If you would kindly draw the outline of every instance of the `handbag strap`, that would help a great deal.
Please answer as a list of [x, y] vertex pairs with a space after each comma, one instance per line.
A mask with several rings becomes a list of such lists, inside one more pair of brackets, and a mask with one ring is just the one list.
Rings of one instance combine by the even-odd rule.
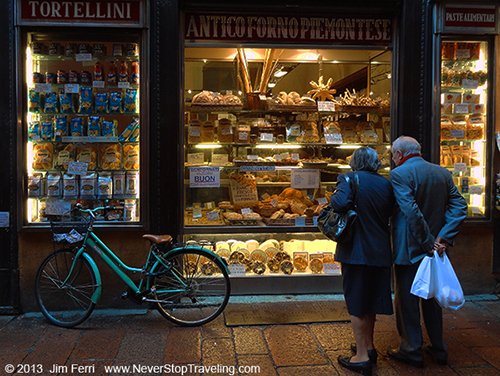
[[353, 174], [354, 178], [352, 179], [353, 181], [351, 187], [351, 188], [353, 192], [353, 205], [356, 210], [357, 208], [357, 199], [359, 187], [359, 180], [358, 173], [357, 175], [355, 171]]

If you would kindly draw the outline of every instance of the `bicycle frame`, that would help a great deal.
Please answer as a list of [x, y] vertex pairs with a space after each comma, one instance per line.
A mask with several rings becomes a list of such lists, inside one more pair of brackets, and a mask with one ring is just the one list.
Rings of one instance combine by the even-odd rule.
[[[154, 245], [150, 249], [145, 263], [142, 268], [132, 267], [127, 265], [95, 234], [90, 227], [86, 234], [82, 245], [76, 253], [75, 258], [71, 266], [67, 276], [63, 283], [64, 286], [71, 276], [77, 261], [80, 257], [84, 257], [90, 264], [96, 277], [96, 282], [98, 286], [91, 298], [92, 303], [97, 303], [102, 293], [102, 285], [100, 273], [98, 266], [88, 252], [87, 247], [93, 250], [111, 269], [131, 290], [134, 294], [144, 294], [150, 292], [149, 279], [142, 278], [137, 285], [125, 272], [140, 273], [142, 274], [147, 273], [153, 274], [156, 269], [162, 266], [165, 267], [170, 274], [177, 279], [182, 286], [187, 286], [182, 278], [167, 265], [163, 261], [154, 251]], [[221, 259], [217, 255], [201, 247], [187, 246], [200, 250], [213, 258]], [[165, 290], [163, 289], [157, 292], [171, 293], [184, 291], [179, 289], [171, 289]], [[156, 257], [151, 267], [146, 271], [146, 267], [151, 264], [151, 257]], [[180, 248], [173, 248], [164, 255], [168, 255]]]

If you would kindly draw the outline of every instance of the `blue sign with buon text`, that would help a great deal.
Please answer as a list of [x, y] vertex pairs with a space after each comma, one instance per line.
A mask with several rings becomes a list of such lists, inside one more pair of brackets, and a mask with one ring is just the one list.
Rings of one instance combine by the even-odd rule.
[[220, 167], [190, 167], [190, 188], [208, 188], [212, 187], [216, 188], [220, 187]]

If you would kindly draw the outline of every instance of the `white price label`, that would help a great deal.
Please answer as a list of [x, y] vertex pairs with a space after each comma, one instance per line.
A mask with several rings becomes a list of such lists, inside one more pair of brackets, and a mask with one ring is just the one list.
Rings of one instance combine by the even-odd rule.
[[200, 137], [201, 133], [201, 131], [199, 127], [189, 127], [189, 135], [193, 137]]
[[282, 156], [279, 154], [277, 154], [273, 156], [274, 159], [279, 162], [282, 161]]
[[299, 154], [297, 153], [292, 153], [291, 155], [291, 159], [294, 161], [298, 161], [300, 158]]
[[203, 164], [204, 162], [204, 153], [188, 153], [187, 160], [188, 163], [193, 164]]
[[479, 185], [473, 185], [469, 186], [469, 193], [472, 194], [480, 195], [483, 194], [483, 186]]
[[95, 88], [104, 88], [105, 86], [105, 82], [103, 81], [93, 81], [93, 85], [91, 85]]
[[261, 141], [270, 142], [274, 141], [273, 140], [273, 134], [271, 133], [261, 133], [260, 138]]
[[88, 163], [86, 162], [73, 161], [68, 163], [68, 171], [67, 169], [68, 174], [77, 175], [86, 175], [87, 173], [88, 167]]
[[469, 109], [469, 105], [467, 104], [454, 104], [453, 109], [453, 113], [458, 114], [466, 114], [470, 112]]
[[65, 84], [64, 87], [65, 93], [71, 93], [78, 94], [79, 92], [79, 84]]
[[328, 199], [327, 201], [326, 197], [321, 197], [317, 199], [319, 205], [324, 205], [328, 203]]
[[327, 144], [341, 144], [343, 143], [342, 136], [340, 133], [325, 133], [325, 140]]
[[190, 188], [220, 188], [220, 171], [219, 167], [190, 167]]
[[334, 263], [324, 263], [323, 266], [323, 270], [325, 274], [340, 274], [340, 269], [338, 265]]
[[320, 169], [295, 169], [291, 171], [291, 187], [296, 189], [300, 189], [319, 188], [320, 184]]
[[468, 89], [477, 89], [479, 85], [479, 81], [478, 80], [464, 79], [462, 81], [462, 87]]
[[276, 199], [272, 199], [271, 201], [271, 205], [274, 207], [276, 207], [278, 204], [278, 200]]
[[207, 213], [207, 219], [211, 221], [215, 221], [219, 220], [219, 213], [216, 211], [212, 211]]
[[335, 110], [335, 103], [334, 103], [330, 101], [317, 101], [318, 111], [323, 112], [334, 112]]
[[247, 159], [250, 160], [254, 161], [258, 160], [258, 156], [257, 155], [253, 155], [249, 154], [248, 156], [247, 154]]
[[252, 213], [252, 209], [248, 208], [242, 208], [241, 210], [241, 214], [250, 214]]
[[451, 130], [450, 133], [453, 138], [465, 138], [465, 131], [463, 130]]
[[294, 218], [295, 226], [301, 227], [304, 227], [306, 224], [306, 217], [302, 216], [301, 216]]
[[464, 163], [455, 163], [454, 166], [454, 172], [466, 172], [467, 170], [467, 165]]
[[247, 132], [239, 132], [238, 135], [238, 139], [241, 141], [247, 141], [249, 138], [249, 133]]
[[128, 82], [118, 82], [118, 88], [122, 88], [126, 89], [130, 87], [130, 83]]
[[241, 264], [229, 264], [228, 266], [230, 274], [233, 275], [245, 275], [246, 273], [245, 265]]
[[92, 54], [90, 53], [77, 53], [79, 54], [75, 54], [75, 60], [78, 62], [92, 61]]
[[212, 164], [219, 165], [228, 164], [228, 155], [226, 154], [213, 154], [212, 157]]
[[36, 84], [35, 85], [35, 91], [38, 92], [52, 92], [52, 84], [42, 83], [38, 83]]

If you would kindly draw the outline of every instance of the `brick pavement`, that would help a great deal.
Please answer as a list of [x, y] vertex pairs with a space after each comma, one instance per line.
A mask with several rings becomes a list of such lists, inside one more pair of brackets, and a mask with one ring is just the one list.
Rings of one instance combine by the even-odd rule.
[[[180, 328], [172, 325], [155, 312], [143, 310], [141, 314], [104, 314], [97, 310], [88, 321], [76, 329], [61, 329], [48, 324], [38, 315], [23, 315], [16, 317], [0, 317], [0, 375], [5, 374], [6, 364], [42, 365], [45, 374], [112, 375], [154, 375], [156, 370], [146, 367], [168, 364], [179, 366], [191, 364], [208, 366], [213, 365], [240, 366], [259, 365], [262, 375], [349, 375], [354, 374], [341, 368], [336, 361], [338, 354], [347, 354], [353, 338], [349, 324], [343, 323], [319, 323], [311, 324], [226, 327], [222, 317], [202, 328]], [[500, 300], [492, 301], [469, 301], [461, 311], [445, 313], [445, 332], [450, 351], [448, 366], [437, 366], [426, 356], [426, 367], [420, 371], [380, 356], [375, 375], [500, 375]], [[394, 316], [387, 317], [381, 316], [376, 326], [376, 346], [382, 353], [387, 347], [398, 344]], [[135, 372], [123, 370], [105, 373], [105, 366], [143, 366]], [[71, 373], [71, 365], [81, 365], [80, 372], [75, 368]], [[34, 368], [23, 374], [38, 374]], [[176, 368], [172, 374], [179, 374], [182, 368]], [[56, 366], [56, 373], [48, 372]]]

